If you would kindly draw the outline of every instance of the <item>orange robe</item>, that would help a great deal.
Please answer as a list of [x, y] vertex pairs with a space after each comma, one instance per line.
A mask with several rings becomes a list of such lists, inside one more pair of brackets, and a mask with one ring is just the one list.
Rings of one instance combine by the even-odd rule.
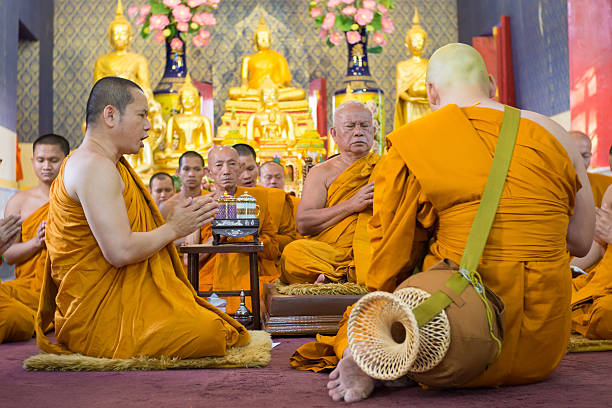
[[279, 250], [281, 253], [287, 244], [297, 239], [297, 233], [295, 219], [295, 214], [294, 205], [290, 195], [286, 193], [282, 189], [257, 186], [256, 189], [262, 190], [268, 194], [268, 206], [273, 226], [276, 233], [276, 240], [279, 245]]
[[601, 207], [603, 196], [606, 190], [612, 183], [612, 177], [603, 174], [587, 172], [588, 177], [590, 182], [595, 203], [597, 207]]
[[[245, 345], [250, 341], [249, 333], [238, 323], [196, 295], [188, 280], [175, 246], [171, 243], [145, 260], [119, 268], [114, 267], [106, 261], [89, 226], [81, 205], [70, 198], [64, 187], [64, 166], [51, 188], [49, 218], [46, 230], [48, 257], [36, 324], [37, 344], [43, 351], [57, 354], [78, 353], [94, 357], [125, 358], [136, 356], [195, 358], [206, 356], [224, 356], [228, 347]], [[161, 226], [164, 222], [147, 189], [125, 159], [121, 158], [116, 166], [126, 186], [123, 195], [132, 231], [145, 232]], [[41, 330], [53, 319], [55, 323], [57, 344], [52, 344]]]
[[[354, 250], [355, 243], [360, 247], [368, 246], [367, 224], [372, 212], [370, 207], [359, 213], [353, 213], [334, 225], [314, 236], [294, 241], [288, 245], [283, 252], [281, 259], [281, 280], [289, 284], [298, 283], [313, 283], [322, 272], [332, 282], [348, 281], [352, 282], [363, 283], [367, 267], [363, 267], [369, 260], [369, 253], [366, 249], [363, 262], [359, 263], [356, 258], [360, 253]], [[328, 189], [325, 207], [331, 207], [349, 199], [371, 180], [375, 166], [380, 157], [374, 153], [370, 153], [352, 164], [331, 183]]]
[[[31, 338], [34, 333], [34, 325], [42, 280], [47, 252], [46, 248], [42, 248], [27, 260], [15, 266], [15, 280], [0, 283], [0, 342], [23, 341]], [[49, 205], [47, 202], [33, 213], [22, 223], [21, 242], [25, 242], [35, 237], [41, 222], [47, 219]]]
[[572, 284], [572, 329], [586, 337], [592, 339], [612, 339], [612, 246], [608, 244], [604, 256], [588, 275], [582, 275], [573, 279]]
[[[495, 220], [478, 270], [485, 284], [503, 299], [506, 309], [501, 357], [468, 386], [492, 386], [529, 383], [546, 378], [556, 367], [565, 354], [570, 332], [570, 257], [566, 247], [566, 233], [576, 194], [581, 186], [572, 164], [562, 145], [539, 125], [529, 120], [521, 119], [515, 150]], [[417, 260], [424, 256], [422, 271], [446, 257], [459, 263], [487, 179], [504, 112], [480, 107], [461, 108], [451, 104], [388, 135], [392, 146], [377, 172], [375, 183], [374, 214], [369, 226], [372, 255], [371, 267], [367, 277], [367, 285], [370, 290], [392, 291], [411, 271]], [[313, 345], [307, 345], [292, 358], [292, 367], [307, 369], [311, 366], [317, 369], [337, 360], [347, 346], [345, 325], [335, 338], [324, 338], [316, 353]], [[427, 250], [422, 249], [429, 236]], [[312, 359], [317, 354], [326, 358]]]
[[[249, 255], [244, 253], [221, 253], [210, 257], [199, 269], [200, 291], [208, 290], [219, 291], [250, 289], [250, 270]], [[260, 284], [260, 293], [262, 293], [263, 284], [273, 282], [279, 275], [275, 262], [280, 255], [268, 203], [268, 194], [265, 190], [255, 187], [246, 187], [238, 186], [234, 196], [237, 197], [247, 192], [256, 199], [260, 209], [260, 215], [259, 240], [264, 244], [264, 250], [258, 254], [258, 269]], [[240, 302], [238, 297], [228, 297], [226, 309], [228, 313], [234, 313], [239, 306]], [[213, 235], [209, 224], [201, 229], [201, 243], [206, 241]], [[250, 242], [254, 239], [250, 236], [227, 241]], [[250, 298], [246, 297], [246, 306], [252, 311]]]

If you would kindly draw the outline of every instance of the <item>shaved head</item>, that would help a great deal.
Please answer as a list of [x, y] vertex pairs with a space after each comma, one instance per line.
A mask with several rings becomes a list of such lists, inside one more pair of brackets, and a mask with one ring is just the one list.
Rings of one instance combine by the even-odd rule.
[[225, 191], [233, 195], [236, 189], [240, 172], [240, 160], [238, 152], [234, 148], [227, 146], [216, 146], [208, 152], [208, 167], [209, 173], [213, 180], [215, 185], [216, 194], [219, 195]]
[[585, 169], [588, 169], [591, 159], [591, 152], [592, 146], [591, 141], [588, 135], [580, 131], [570, 131], [569, 133], [574, 141], [583, 160], [585, 165]]
[[454, 88], [463, 88], [467, 87], [472, 88], [489, 96], [489, 76], [483, 59], [479, 52], [471, 46], [460, 43], [451, 43], [440, 48], [430, 57], [427, 69], [427, 82], [435, 85], [440, 93], [451, 90]]
[[209, 151], [208, 155], [208, 159], [209, 163], [214, 160], [220, 156], [225, 158], [226, 156], [236, 158], [234, 159], [239, 160], [239, 155], [237, 151], [233, 147], [220, 145], [214, 147]]

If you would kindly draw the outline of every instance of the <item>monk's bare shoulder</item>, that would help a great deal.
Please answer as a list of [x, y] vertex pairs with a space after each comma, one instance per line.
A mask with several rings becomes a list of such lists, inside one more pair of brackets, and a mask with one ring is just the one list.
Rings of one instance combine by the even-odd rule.
[[25, 190], [27, 191], [22, 191], [12, 196], [8, 201], [6, 205], [4, 213], [4, 217], [11, 215], [21, 215], [21, 209], [23, 205], [28, 199], [29, 194], [29, 190]]
[[316, 165], [309, 171], [308, 176], [311, 180], [315, 180], [319, 182], [323, 182], [326, 188], [341, 174], [343, 170], [343, 164], [338, 155]]
[[114, 162], [107, 157], [94, 151], [83, 149], [77, 149], [66, 161], [64, 173], [64, 186], [68, 195], [79, 203], [78, 191], [86, 185], [94, 186], [100, 183], [119, 182], [123, 188], [122, 180]]

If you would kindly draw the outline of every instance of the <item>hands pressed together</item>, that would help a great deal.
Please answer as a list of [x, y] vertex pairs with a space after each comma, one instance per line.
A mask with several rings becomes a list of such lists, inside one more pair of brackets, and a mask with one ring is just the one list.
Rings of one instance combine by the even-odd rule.
[[[12, 215], [0, 220], [0, 254], [4, 253], [13, 243], [20, 232], [21, 228], [21, 221], [19, 215]], [[43, 241], [44, 239], [44, 227], [43, 229]]]
[[218, 203], [211, 194], [194, 198], [180, 199], [175, 201], [165, 209], [166, 215], [166, 222], [171, 226], [175, 233], [177, 238], [186, 236], [207, 223], [211, 222], [218, 210]]

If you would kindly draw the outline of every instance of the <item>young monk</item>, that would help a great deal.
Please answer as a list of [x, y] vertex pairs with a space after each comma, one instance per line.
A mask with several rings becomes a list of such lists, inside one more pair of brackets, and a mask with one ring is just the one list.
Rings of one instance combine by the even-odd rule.
[[[587, 172], [587, 173], [593, 194], [595, 205], [599, 208], [602, 203], [602, 199], [606, 190], [612, 183], [612, 177], [603, 174], [591, 172]], [[578, 131], [570, 131], [569, 133], [576, 145], [578, 150], [587, 171], [590, 165], [592, 154], [591, 152], [592, 148], [592, 144], [590, 138], [585, 133]]]
[[[126, 358], [137, 356], [193, 358], [224, 355], [228, 347], [246, 345], [249, 341], [249, 333], [241, 325], [197, 296], [187, 279], [173, 241], [210, 222], [217, 210], [217, 205], [209, 196], [182, 200], [166, 209], [165, 222], [141, 180], [122, 156], [139, 152], [150, 128], [147, 118], [147, 100], [141, 88], [131, 81], [116, 77], [105, 77], [96, 82], [87, 101], [86, 132], [83, 142], [65, 162], [50, 192], [50, 206], [45, 238], [49, 257], [44, 278], [36, 327], [38, 345], [44, 351], [54, 353], [79, 353], [93, 357]], [[57, 344], [52, 344], [42, 331], [53, 320]]]
[[155, 203], [159, 209], [160, 205], [172, 197], [176, 193], [173, 180], [171, 176], [164, 172], [158, 172], [153, 175], [150, 179], [149, 184], [149, 189], [152, 197]]
[[21, 236], [16, 237], [11, 246], [4, 252], [4, 259], [8, 264], [15, 265], [15, 280], [1, 283], [0, 290], [0, 342], [28, 340], [34, 333], [34, 319], [36, 314], [47, 252], [45, 244], [45, 228], [49, 207], [48, 203], [50, 186], [59, 173], [61, 164], [70, 151], [68, 142], [64, 137], [53, 134], [47, 134], [36, 139], [33, 144], [32, 166], [39, 181], [38, 186], [16, 194], [9, 201], [5, 209], [5, 217], [16, 215], [22, 220]]
[[[310, 237], [294, 241], [285, 248], [281, 260], [281, 280], [287, 283], [304, 283], [341, 282], [346, 281], [363, 283], [367, 266], [369, 250], [366, 226], [370, 216], [375, 184], [370, 178], [380, 156], [370, 152], [373, 142], [374, 130], [371, 111], [362, 102], [350, 101], [341, 105], [334, 113], [334, 125], [331, 129], [331, 134], [340, 151], [340, 154], [317, 165], [310, 170], [305, 180], [296, 220], [298, 232]], [[355, 256], [366, 255], [363, 262], [356, 261]], [[356, 265], [362, 272], [356, 270]]]
[[[522, 110], [516, 145], [497, 212], [478, 270], [485, 284], [506, 303], [501, 356], [466, 387], [524, 384], [539, 381], [550, 375], [565, 354], [570, 332], [571, 275], [569, 266], [570, 254], [582, 256], [588, 252], [592, 240], [595, 216], [593, 200], [585, 170], [574, 144], [565, 130], [546, 116]], [[369, 290], [393, 291], [423, 258], [422, 271], [447, 258], [459, 264], [487, 180], [505, 108], [492, 99], [496, 88], [487, 73], [483, 59], [474, 48], [464, 44], [449, 44], [436, 51], [430, 58], [427, 74], [427, 91], [433, 113], [402, 127], [388, 136], [391, 146], [375, 178], [374, 214], [369, 225], [372, 260], [366, 283]], [[313, 355], [329, 358], [341, 359], [337, 367], [330, 375], [328, 386], [329, 394], [334, 400], [356, 401], [367, 397], [374, 389], [374, 381], [360, 370], [347, 347], [346, 325], [344, 322], [336, 338], [325, 338], [315, 352], [310, 344], [294, 355], [292, 366], [306, 368], [317, 361]]]

